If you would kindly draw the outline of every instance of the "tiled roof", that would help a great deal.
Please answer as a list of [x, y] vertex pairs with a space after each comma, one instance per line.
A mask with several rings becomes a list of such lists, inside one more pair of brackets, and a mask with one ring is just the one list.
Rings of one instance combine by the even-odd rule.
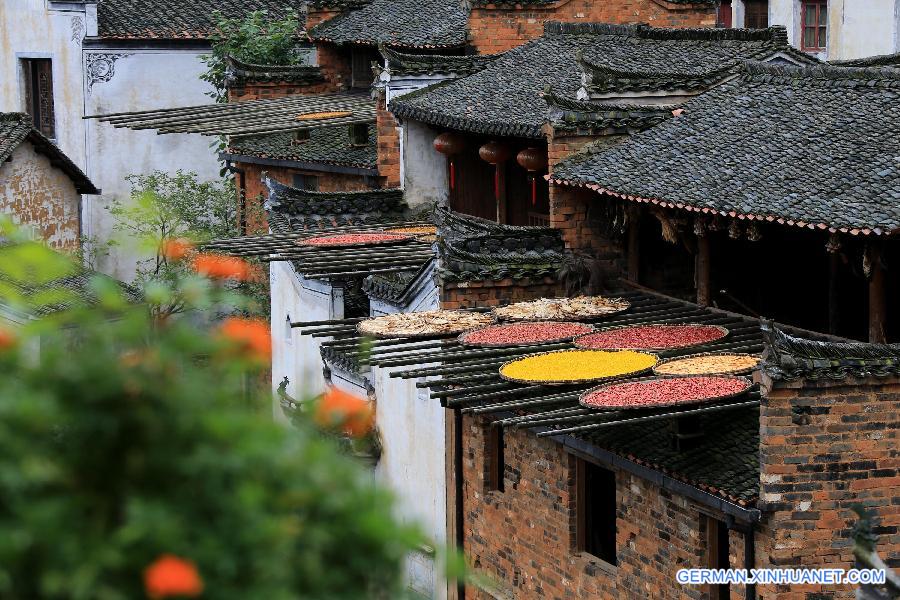
[[51, 141], [33, 127], [32, 116], [22, 113], [0, 113], [0, 167], [10, 157], [17, 147], [27, 140], [34, 145], [36, 150], [50, 158], [54, 166], [62, 170], [72, 181], [77, 191], [82, 194], [99, 194], [100, 192], [82, 171]]
[[266, 180], [270, 193], [266, 206], [272, 228], [279, 231], [295, 231], [307, 229], [323, 229], [347, 225], [357, 225], [384, 222], [394, 222], [404, 220], [409, 212], [401, 189], [391, 189], [339, 192], [322, 192], [303, 190], [281, 184], [272, 180]]
[[434, 287], [433, 271], [435, 260], [429, 260], [417, 271], [370, 275], [362, 283], [362, 289], [370, 298], [383, 301], [398, 306], [408, 306], [425, 287]]
[[379, 49], [382, 55], [387, 61], [387, 67], [392, 75], [460, 75], [470, 75], [485, 69], [502, 54], [456, 56], [413, 54], [400, 52], [382, 45]]
[[376, 132], [374, 125], [370, 125], [368, 143], [364, 146], [351, 146], [348, 127], [323, 127], [311, 129], [309, 139], [295, 144], [291, 132], [232, 138], [228, 152], [229, 154], [271, 159], [316, 163], [372, 169], [377, 168]]
[[548, 227], [527, 227], [504, 225], [471, 216], [440, 209], [436, 214], [438, 229], [438, 254], [439, 258], [438, 275], [442, 281], [451, 282], [552, 277], [556, 276], [564, 259], [564, 245], [559, 230]]
[[880, 55], [854, 59], [844, 60], [838, 60], [832, 61], [829, 63], [836, 66], [851, 67], [877, 67], [881, 66], [900, 67], [900, 53], [893, 53], [895, 54]]
[[98, 33], [100, 38], [129, 39], [205, 39], [214, 31], [217, 12], [228, 18], [241, 18], [256, 10], [267, 11], [270, 18], [283, 18], [291, 8], [301, 17], [305, 12], [305, 2], [300, 0], [100, 0], [98, 4]]
[[565, 132], [578, 135], [599, 135], [603, 133], [632, 133], [650, 128], [673, 116], [672, 111], [677, 106], [664, 104], [648, 105], [638, 105], [612, 104], [595, 101], [579, 101], [561, 97], [549, 90], [542, 95], [548, 107], [547, 117], [553, 126], [554, 134]]
[[627, 140], [608, 151], [588, 157], [572, 157], [553, 167], [555, 182], [583, 184], [608, 194], [680, 208], [851, 233], [888, 233], [900, 227], [900, 74], [896, 69], [867, 69], [820, 66], [808, 68], [754, 64], [744, 66], [741, 76], [683, 105], [686, 113]]
[[766, 349], [764, 368], [771, 378], [784, 380], [805, 379], [825, 379], [840, 380], [850, 377], [900, 377], [900, 345], [894, 344], [849, 343], [817, 341], [792, 336], [782, 331], [771, 323], [764, 323], [763, 328], [766, 339]]
[[381, 43], [410, 48], [437, 48], [460, 47], [466, 43], [468, 15], [459, 0], [375, 0], [363, 7], [340, 15], [316, 26], [309, 31], [311, 39], [343, 44], [353, 43], [375, 45]]
[[701, 426], [706, 435], [692, 448], [676, 450], [671, 445], [671, 423], [664, 420], [632, 425], [624, 424], [577, 436], [597, 446], [640, 464], [662, 472], [712, 494], [720, 496], [743, 506], [754, 505], [758, 497], [760, 484], [759, 455], [759, 407], [749, 407], [744, 409], [703, 415], [698, 416]]
[[662, 76], [694, 71], [704, 72], [734, 65], [742, 59], [767, 57], [787, 49], [783, 27], [759, 30], [683, 29], [656, 28], [643, 25], [569, 24], [550, 22], [545, 25], [545, 36], [507, 52], [480, 73], [408, 94], [391, 103], [391, 110], [398, 116], [450, 128], [492, 135], [540, 138], [547, 108], [539, 95], [548, 84], [558, 96], [575, 99], [581, 84], [582, 72], [576, 57], [579, 53], [592, 64], [625, 71], [644, 71]]
[[226, 74], [226, 85], [230, 87], [243, 85], [247, 83], [278, 82], [286, 82], [300, 84], [310, 84], [324, 81], [324, 77], [319, 66], [306, 65], [262, 65], [247, 63], [228, 56]]

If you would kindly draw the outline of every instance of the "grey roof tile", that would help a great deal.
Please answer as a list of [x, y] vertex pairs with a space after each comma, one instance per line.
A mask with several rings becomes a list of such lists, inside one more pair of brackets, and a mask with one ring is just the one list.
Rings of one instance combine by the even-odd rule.
[[348, 127], [325, 127], [310, 129], [310, 139], [294, 144], [292, 132], [232, 138], [228, 152], [232, 154], [270, 159], [316, 163], [372, 169], [377, 168], [376, 132], [374, 125], [370, 125], [368, 143], [364, 146], [351, 146]]
[[270, 225], [277, 232], [299, 231], [310, 229], [325, 229], [346, 225], [356, 225], [402, 221], [408, 216], [409, 211], [401, 189], [387, 189], [340, 192], [321, 192], [304, 190], [284, 185], [269, 179], [266, 183], [270, 190], [270, 197], [266, 204]]
[[609, 150], [586, 158], [582, 156], [564, 160], [554, 168], [554, 180], [588, 185], [620, 195], [684, 205], [687, 209], [717, 211], [785, 221], [811, 227], [886, 232], [900, 228], [900, 206], [897, 202], [900, 175], [900, 74], [897, 70], [818, 66], [809, 68], [754, 64], [745, 65], [740, 77], [714, 89], [683, 105], [686, 112]]
[[146, 39], [206, 39], [214, 31], [217, 11], [227, 18], [241, 18], [256, 10], [267, 11], [270, 18], [283, 18], [291, 8], [301, 17], [305, 12], [305, 3], [301, 0], [101, 0], [98, 4], [98, 35], [102, 38], [127, 39], [131, 38]]
[[309, 32], [311, 39], [343, 44], [351, 43], [375, 45], [381, 43], [410, 48], [437, 48], [460, 47], [466, 43], [468, 14], [459, 0], [374, 0], [361, 8], [339, 15], [312, 28]]
[[226, 83], [228, 87], [245, 85], [246, 83], [285, 82], [299, 84], [308, 84], [324, 82], [324, 77], [319, 66], [315, 66], [299, 64], [289, 65], [261, 65], [244, 62], [232, 56], [227, 58]]
[[582, 72], [577, 59], [579, 53], [590, 63], [620, 70], [652, 72], [661, 75], [696, 71], [700, 73], [736, 64], [739, 60], [764, 57], [788, 49], [783, 28], [759, 30], [673, 29], [651, 27], [643, 25], [614, 25], [598, 23], [567, 24], [550, 22], [545, 25], [545, 36], [507, 52], [479, 73], [408, 94], [391, 103], [391, 109], [398, 117], [424, 121], [439, 126], [485, 134], [542, 138], [540, 129], [545, 120], [546, 106], [540, 94], [549, 84], [556, 95], [574, 99], [581, 85]]

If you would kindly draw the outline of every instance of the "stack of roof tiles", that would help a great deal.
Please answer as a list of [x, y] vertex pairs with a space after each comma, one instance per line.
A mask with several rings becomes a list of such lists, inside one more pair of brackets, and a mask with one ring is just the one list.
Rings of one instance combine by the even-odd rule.
[[249, 156], [268, 159], [315, 163], [369, 169], [377, 169], [376, 129], [374, 125], [369, 125], [367, 141], [365, 145], [355, 145], [351, 143], [349, 129], [345, 127], [317, 127], [309, 130], [309, 139], [298, 141], [291, 132], [231, 138], [228, 151], [230, 155]]

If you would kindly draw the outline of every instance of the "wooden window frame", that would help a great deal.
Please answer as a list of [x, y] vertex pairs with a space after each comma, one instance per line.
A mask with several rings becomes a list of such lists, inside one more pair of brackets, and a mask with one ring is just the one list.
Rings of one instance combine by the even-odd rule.
[[306, 173], [292, 173], [292, 187], [299, 189], [311, 191], [319, 191], [319, 176]]
[[[800, 42], [801, 50], [808, 52], [820, 52], [827, 49], [828, 19], [827, 13], [828, 9], [827, 0], [801, 0], [801, 15]], [[808, 27], [815, 28], [815, 40], [817, 45], [811, 46], [806, 44], [806, 31]], [[807, 12], [808, 7], [815, 7], [815, 23], [812, 25], [807, 25]], [[821, 24], [822, 19], [821, 14], [825, 14], [825, 23]]]
[[24, 75], [25, 97], [25, 112], [32, 117], [32, 124], [35, 129], [51, 140], [56, 140], [55, 115], [55, 103], [53, 81], [53, 63], [51, 58], [41, 57], [24, 57], [20, 59]]
[[[726, 524], [717, 518], [708, 515], [704, 515], [706, 522], [707, 569], [730, 569], [729, 558], [729, 530]], [[731, 590], [729, 584], [707, 585], [708, 596], [710, 600], [729, 600], [731, 596]]]
[[[590, 555], [609, 567], [616, 567], [618, 563], [617, 523], [618, 495], [615, 483], [617, 478], [614, 471], [575, 456], [575, 538], [574, 548], [576, 552]], [[612, 492], [613, 496], [612, 526], [613, 530], [612, 540], [613, 542], [612, 553], [602, 556], [593, 552], [588, 543], [587, 534], [590, 519], [588, 513], [589, 505], [587, 479], [587, 473], [590, 468], [605, 470], [610, 474], [613, 484]]]
[[[745, 0], [744, 7], [744, 27], [749, 28], [768, 28], [768, 14], [769, 4], [768, 0]], [[761, 14], [765, 21], [760, 23]], [[764, 12], [760, 12], [760, 8], [765, 8]], [[753, 16], [753, 22], [750, 21]]]

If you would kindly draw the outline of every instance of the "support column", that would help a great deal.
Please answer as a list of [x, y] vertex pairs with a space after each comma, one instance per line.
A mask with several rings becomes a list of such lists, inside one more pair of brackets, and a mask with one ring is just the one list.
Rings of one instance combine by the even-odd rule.
[[842, 244], [841, 240], [837, 234], [831, 234], [825, 245], [829, 260], [828, 289], [828, 332], [833, 335], [837, 334], [839, 327], [839, 273], [841, 260], [840, 251]]
[[629, 280], [635, 283], [639, 283], [640, 257], [639, 250], [640, 217], [633, 213], [631, 214], [631, 222], [628, 229], [627, 254], [627, 276]]
[[495, 166], [495, 190], [497, 206], [497, 213], [496, 217], [499, 224], [507, 224], [507, 205], [506, 182], [506, 163], [497, 163]]
[[696, 300], [699, 305], [704, 306], [709, 306], [711, 299], [711, 271], [710, 242], [705, 221], [697, 219], [694, 225], [694, 232], [697, 237], [697, 253], [695, 259], [695, 272]]
[[871, 263], [871, 275], [869, 283], [869, 343], [886, 343], [885, 325], [887, 300], [885, 275], [881, 260], [881, 251], [879, 247], [873, 245], [869, 247], [869, 259]]

